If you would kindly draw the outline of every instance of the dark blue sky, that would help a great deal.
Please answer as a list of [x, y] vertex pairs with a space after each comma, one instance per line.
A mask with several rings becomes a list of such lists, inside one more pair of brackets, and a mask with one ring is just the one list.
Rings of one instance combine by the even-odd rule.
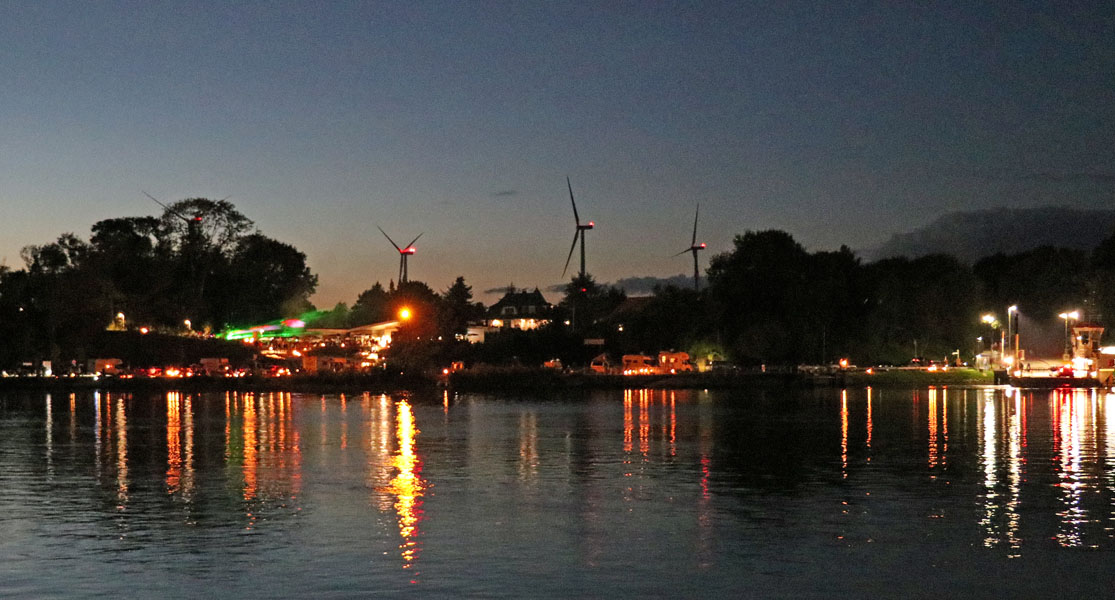
[[353, 301], [360, 290], [395, 277], [398, 257], [374, 227], [379, 224], [401, 243], [424, 231], [410, 275], [442, 290], [460, 273], [479, 291], [513, 282], [520, 286], [557, 284], [573, 231], [564, 178], [571, 176], [582, 216], [598, 222], [588, 239], [589, 269], [599, 280], [689, 272], [689, 256], [669, 257], [688, 246], [694, 203], [702, 203], [701, 239], [715, 252], [729, 248], [734, 235], [749, 229], [783, 228], [810, 248], [866, 247], [927, 222], [941, 211], [1006, 206], [1111, 206], [1115, 183], [1115, 14], [1109, 3], [1024, 3], [984, 7], [965, 2], [910, 6], [905, 3], [532, 3], [39, 2], [0, 6], [0, 254], [16, 267], [21, 246], [48, 242], [66, 230], [85, 236], [99, 218], [156, 213], [141, 189], [169, 201], [191, 196], [229, 198], [267, 234], [303, 249], [320, 278], [318, 305]]

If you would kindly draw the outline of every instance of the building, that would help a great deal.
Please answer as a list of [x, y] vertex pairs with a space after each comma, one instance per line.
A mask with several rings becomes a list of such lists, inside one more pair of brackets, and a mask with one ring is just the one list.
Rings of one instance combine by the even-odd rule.
[[537, 287], [533, 291], [515, 290], [512, 286], [503, 297], [488, 309], [485, 320], [486, 326], [492, 328], [512, 328], [525, 330], [534, 329], [548, 324], [552, 317], [554, 307], [543, 296]]

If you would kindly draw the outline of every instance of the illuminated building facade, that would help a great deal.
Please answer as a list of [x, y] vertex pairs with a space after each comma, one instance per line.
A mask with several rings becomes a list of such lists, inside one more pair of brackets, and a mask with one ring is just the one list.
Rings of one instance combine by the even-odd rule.
[[553, 305], [546, 301], [537, 287], [533, 291], [517, 290], [512, 288], [498, 301], [488, 309], [485, 321], [486, 326], [494, 328], [535, 329], [549, 323], [552, 317]]

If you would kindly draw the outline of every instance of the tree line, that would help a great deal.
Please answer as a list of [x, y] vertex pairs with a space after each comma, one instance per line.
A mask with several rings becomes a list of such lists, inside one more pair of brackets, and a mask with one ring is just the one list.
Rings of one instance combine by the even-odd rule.
[[8, 367], [20, 361], [91, 358], [106, 329], [134, 329], [140, 324], [165, 333], [210, 333], [292, 317], [307, 317], [310, 326], [344, 328], [395, 319], [404, 305], [415, 314], [397, 337], [396, 360], [413, 364], [451, 360], [532, 364], [559, 357], [567, 364], [583, 364], [600, 351], [618, 354], [675, 349], [743, 364], [830, 363], [843, 356], [863, 364], [907, 362], [916, 355], [938, 359], [977, 352], [976, 337], [993, 337], [979, 316], [1017, 303], [1025, 314], [1055, 321], [1057, 312], [1081, 307], [1089, 320], [1115, 315], [1115, 233], [1091, 252], [1046, 246], [1013, 255], [994, 254], [969, 265], [945, 254], [864, 262], [849, 249], [810, 252], [783, 230], [749, 231], [735, 237], [732, 249], [712, 257], [699, 291], [673, 286], [658, 287], [650, 297], [629, 298], [618, 288], [598, 284], [591, 275], [572, 277], [545, 327], [538, 330], [490, 332], [486, 344], [471, 346], [458, 338], [485, 313], [462, 276], [440, 293], [419, 281], [371, 285], [352, 303], [317, 311], [309, 299], [318, 285], [302, 251], [265, 235], [229, 202], [193, 198], [168, 205], [162, 215], [106, 219], [93, 224], [88, 241], [68, 232], [50, 243], [23, 248], [23, 269], [0, 268], [0, 366]]
[[1092, 251], [1045, 246], [1015, 254], [994, 254], [969, 265], [949, 255], [937, 254], [915, 258], [897, 257], [864, 264], [847, 246], [835, 251], [808, 252], [785, 231], [746, 231], [735, 238], [732, 249], [713, 257], [707, 270], [707, 286], [699, 292], [671, 287], [659, 288], [640, 311], [613, 319], [625, 320], [621, 334], [618, 322], [608, 323], [618, 340], [615, 352], [650, 351], [666, 348], [688, 349], [695, 355], [717, 354], [741, 364], [824, 364], [846, 357], [861, 364], [906, 364], [916, 356], [939, 360], [970, 356], [989, 347], [1000, 334], [980, 319], [990, 312], [1005, 322], [1007, 306], [1014, 305], [1035, 324], [1059, 325], [1058, 312], [1082, 308], [1084, 319], [1101, 322], [1115, 315], [1115, 232]]

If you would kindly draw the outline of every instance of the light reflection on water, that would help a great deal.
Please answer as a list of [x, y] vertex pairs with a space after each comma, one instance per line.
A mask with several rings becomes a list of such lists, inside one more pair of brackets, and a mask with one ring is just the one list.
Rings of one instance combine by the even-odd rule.
[[[1115, 541], [1115, 395], [1086, 390], [1028, 391], [993, 388], [933, 388], [916, 390], [870, 389], [733, 393], [633, 390], [563, 400], [437, 395], [293, 395], [285, 392], [139, 395], [103, 392], [37, 396], [0, 395], [0, 559], [0, 596], [65, 594], [77, 580], [89, 594], [120, 592], [140, 583], [160, 595], [197, 595], [211, 579], [240, 595], [397, 592], [537, 596], [675, 593], [682, 596], [734, 591], [918, 593], [928, 570], [945, 567], [957, 591], [980, 585], [988, 573], [1008, 573], [1019, 591], [1109, 588], [1110, 579], [1046, 577], [1053, 566], [1106, 564]], [[133, 574], [132, 584], [99, 575], [104, 555]], [[161, 576], [144, 565], [170, 563], [189, 567]], [[239, 576], [248, 568], [261, 577], [249, 582]], [[62, 563], [67, 576], [49, 575]]]

